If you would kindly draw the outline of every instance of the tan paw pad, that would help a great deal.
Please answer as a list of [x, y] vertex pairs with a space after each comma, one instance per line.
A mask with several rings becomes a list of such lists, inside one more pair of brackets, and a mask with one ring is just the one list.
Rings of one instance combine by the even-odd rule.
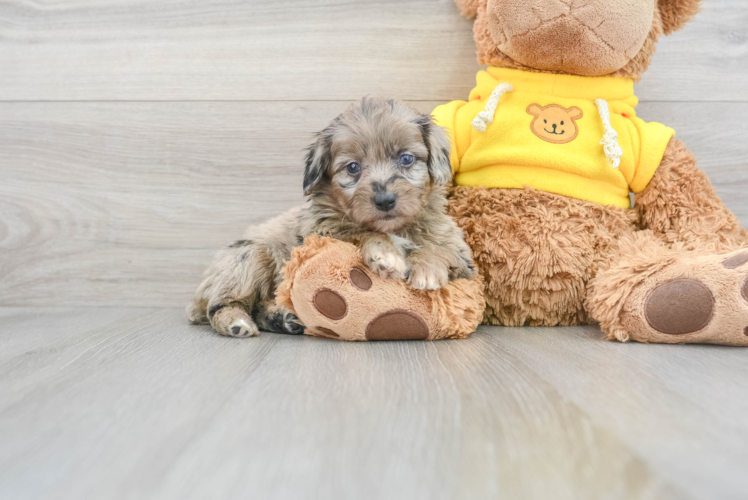
[[372, 281], [370, 277], [361, 268], [354, 267], [349, 274], [349, 278], [352, 285], [356, 288], [361, 291], [368, 291], [372, 286]]
[[365, 335], [367, 340], [423, 340], [429, 337], [429, 329], [423, 318], [413, 312], [402, 310], [392, 310], [379, 315], [368, 324]]
[[348, 308], [346, 300], [338, 293], [329, 289], [320, 289], [315, 293], [313, 301], [315, 308], [322, 314], [328, 318], [334, 320], [339, 320], [347, 316]]
[[703, 329], [708, 325], [714, 314], [714, 298], [708, 287], [694, 279], [681, 278], [671, 280], [661, 284], [651, 291], [644, 304], [646, 320], [652, 328], [662, 333], [673, 335], [681, 335], [695, 332]]
[[735, 269], [739, 267], [748, 262], [748, 252], [744, 252], [739, 254], [735, 255], [724, 260], [722, 264], [726, 269]]

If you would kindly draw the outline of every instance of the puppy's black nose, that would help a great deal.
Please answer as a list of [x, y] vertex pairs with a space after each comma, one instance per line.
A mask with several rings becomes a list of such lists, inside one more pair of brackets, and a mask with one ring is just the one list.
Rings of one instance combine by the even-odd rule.
[[382, 192], [377, 192], [372, 201], [378, 210], [386, 212], [391, 210], [396, 206], [397, 197], [394, 193], [387, 191]]
[[554, 131], [556, 130], [557, 126], [557, 124], [553, 124], [552, 127]]

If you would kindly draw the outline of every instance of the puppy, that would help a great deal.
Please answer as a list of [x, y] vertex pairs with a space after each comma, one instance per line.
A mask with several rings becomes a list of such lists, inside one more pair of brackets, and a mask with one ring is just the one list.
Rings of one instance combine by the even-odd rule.
[[219, 334], [238, 337], [256, 336], [262, 330], [292, 334], [302, 334], [304, 327], [290, 311], [274, 302], [275, 289], [282, 279], [280, 272], [294, 247], [302, 245], [306, 236], [316, 233], [358, 244], [369, 268], [385, 278], [404, 279], [416, 289], [436, 290], [452, 279], [473, 277], [474, 270], [469, 248], [463, 239], [462, 231], [447, 214], [446, 185], [451, 181], [450, 144], [442, 129], [434, 125], [429, 115], [422, 115], [401, 102], [376, 98], [364, 98], [349, 107], [316, 136], [316, 142], [308, 148], [303, 185], [307, 203], [263, 224], [250, 227], [243, 238], [219, 252], [187, 310], [190, 321], [197, 324], [209, 322]]

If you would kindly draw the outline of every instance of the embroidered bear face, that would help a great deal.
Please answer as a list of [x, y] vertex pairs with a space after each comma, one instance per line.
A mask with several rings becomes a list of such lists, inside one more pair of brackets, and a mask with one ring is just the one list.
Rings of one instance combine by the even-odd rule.
[[531, 104], [527, 109], [527, 113], [533, 116], [534, 118], [530, 125], [533, 133], [542, 140], [556, 144], [564, 144], [572, 141], [578, 136], [578, 127], [575, 121], [582, 117], [583, 113], [581, 109], [577, 107], [566, 108], [556, 104], [552, 104], [542, 107], [538, 104]]

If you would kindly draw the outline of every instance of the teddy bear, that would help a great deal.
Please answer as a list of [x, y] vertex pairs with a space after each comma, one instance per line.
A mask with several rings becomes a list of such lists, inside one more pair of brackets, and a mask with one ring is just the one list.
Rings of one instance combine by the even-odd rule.
[[732, 212], [721, 202], [706, 175], [697, 168], [695, 157], [669, 127], [637, 118], [634, 85], [649, 66], [658, 38], [683, 27], [700, 10], [698, 0], [455, 0], [463, 14], [474, 20], [474, 35], [479, 63], [487, 65], [467, 99], [438, 106], [431, 114], [451, 134], [454, 181], [449, 211], [463, 230], [484, 281], [485, 324], [531, 326], [598, 324], [610, 340], [668, 343], [708, 343], [748, 346], [748, 235]]
[[475, 330], [482, 320], [484, 307], [483, 284], [479, 274], [471, 279], [456, 279], [437, 290], [416, 290], [401, 280], [383, 278], [368, 269], [357, 246], [327, 237], [313, 235], [306, 238], [303, 246], [294, 248], [291, 258], [283, 270], [283, 279], [276, 292], [276, 302], [292, 311], [305, 324], [305, 334], [337, 340], [361, 341], [382, 340], [432, 340], [464, 338]]

